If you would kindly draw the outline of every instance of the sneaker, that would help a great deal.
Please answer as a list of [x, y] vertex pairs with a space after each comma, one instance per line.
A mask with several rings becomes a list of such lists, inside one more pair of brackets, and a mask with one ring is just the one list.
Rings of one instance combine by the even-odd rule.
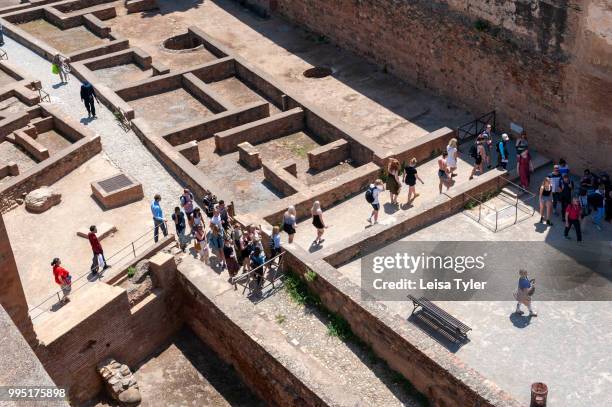
[[538, 314], [536, 312], [530, 311], [529, 316], [530, 317], [537, 317]]
[[471, 180], [475, 177], [471, 176], [470, 175], [469, 180]]
[[371, 218], [367, 218], [367, 222], [370, 224], [372, 224], [372, 218], [370, 217]]

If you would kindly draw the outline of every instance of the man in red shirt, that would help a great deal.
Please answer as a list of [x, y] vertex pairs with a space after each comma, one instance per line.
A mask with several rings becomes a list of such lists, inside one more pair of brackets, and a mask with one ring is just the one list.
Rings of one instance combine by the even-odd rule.
[[582, 208], [580, 202], [579, 197], [575, 196], [572, 200], [571, 204], [567, 206], [565, 213], [565, 226], [564, 235], [566, 239], [570, 239], [569, 235], [569, 231], [572, 225], [573, 225], [575, 229], [578, 243], [582, 241], [581, 227], [580, 222]]
[[61, 300], [62, 304], [70, 301], [68, 297], [71, 290], [71, 277], [69, 273], [65, 268], [61, 267], [61, 262], [59, 258], [54, 258], [51, 263], [53, 270], [55, 281], [58, 285], [60, 285], [63, 293], [63, 297]]
[[93, 253], [93, 257], [91, 269], [92, 274], [96, 275], [98, 272], [101, 265], [103, 266], [103, 271], [110, 267], [107, 263], [104, 255], [102, 247], [96, 235], [97, 229], [95, 225], [91, 225], [88, 237]]

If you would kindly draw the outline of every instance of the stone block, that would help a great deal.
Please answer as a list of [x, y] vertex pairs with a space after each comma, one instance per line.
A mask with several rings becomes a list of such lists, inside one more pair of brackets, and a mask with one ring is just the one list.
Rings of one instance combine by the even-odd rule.
[[44, 186], [38, 189], [32, 191], [26, 195], [25, 199], [26, 209], [31, 212], [36, 213], [41, 213], [58, 204], [61, 202], [61, 194], [55, 192], [52, 188]]
[[248, 142], [243, 142], [238, 145], [239, 157], [239, 161], [245, 165], [249, 170], [256, 170], [261, 168], [261, 160], [260, 155], [258, 150]]
[[340, 139], [328, 144], [316, 148], [308, 153], [309, 168], [315, 171], [322, 171], [331, 168], [350, 157], [350, 145], [346, 140]]
[[105, 209], [109, 209], [135, 202], [144, 198], [142, 185], [133, 178], [126, 174], [120, 173], [113, 176], [95, 182], [90, 185], [94, 196]]
[[[100, 222], [102, 223], [96, 224], [97, 232], [97, 236], [100, 241], [114, 233], [117, 232], [117, 228], [113, 225], [109, 224], [105, 222]], [[89, 232], [89, 225], [78, 230], [77, 232], [77, 236], [87, 239]]]

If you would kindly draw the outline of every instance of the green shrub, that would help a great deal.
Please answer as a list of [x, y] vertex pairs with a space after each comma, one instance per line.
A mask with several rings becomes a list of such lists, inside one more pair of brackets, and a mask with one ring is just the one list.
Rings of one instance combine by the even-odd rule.
[[286, 316], [282, 314], [277, 314], [275, 317], [277, 323], [280, 324], [284, 323], [286, 320]]
[[135, 275], [136, 271], [135, 267], [132, 266], [127, 269], [127, 276], [128, 278], [132, 278]]
[[310, 270], [305, 273], [305, 277], [306, 281], [310, 283], [315, 281], [317, 277], [317, 276], [316, 272]]

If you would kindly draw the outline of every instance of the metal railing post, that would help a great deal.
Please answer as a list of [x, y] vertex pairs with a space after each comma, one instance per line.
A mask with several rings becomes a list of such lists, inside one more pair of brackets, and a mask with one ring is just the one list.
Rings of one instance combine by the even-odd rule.
[[134, 243], [132, 240], [131, 245], [133, 250], [133, 254], [135, 258], [136, 257], [135, 246], [134, 247]]

